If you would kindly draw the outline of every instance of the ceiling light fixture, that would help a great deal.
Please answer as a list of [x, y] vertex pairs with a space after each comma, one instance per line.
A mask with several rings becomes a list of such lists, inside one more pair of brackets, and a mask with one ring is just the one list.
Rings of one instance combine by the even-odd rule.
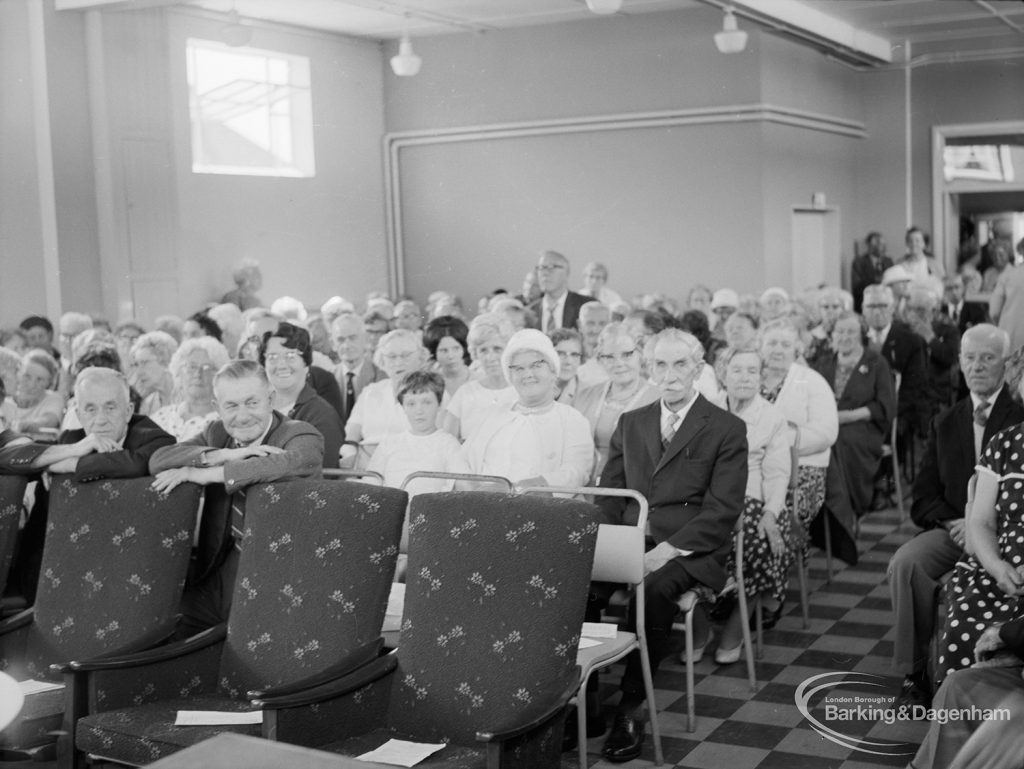
[[600, 15], [608, 15], [616, 13], [621, 9], [622, 4], [622, 0], [586, 0], [586, 4], [588, 8], [592, 13]]
[[236, 9], [232, 7], [227, 16], [227, 22], [219, 29], [219, 36], [222, 42], [232, 47], [240, 47], [248, 45], [251, 41], [253, 33], [253, 28], [241, 22], [240, 17]]
[[408, 33], [405, 33], [401, 39], [399, 49], [399, 53], [390, 59], [390, 65], [395, 75], [401, 77], [411, 77], [417, 75], [421, 68], [422, 60], [419, 56], [414, 53]]
[[715, 34], [714, 39], [716, 47], [721, 53], [728, 54], [741, 52], [745, 49], [748, 38], [747, 32], [738, 29], [737, 20], [731, 7], [726, 7], [722, 31]]

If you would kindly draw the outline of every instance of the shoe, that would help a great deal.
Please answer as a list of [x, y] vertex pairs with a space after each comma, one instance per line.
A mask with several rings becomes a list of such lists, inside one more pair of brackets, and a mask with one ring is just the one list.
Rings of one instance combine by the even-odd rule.
[[720, 646], [715, 652], [714, 658], [716, 663], [723, 665], [735, 663], [741, 658], [744, 645], [742, 639], [736, 646], [730, 649], [725, 649]]
[[[695, 664], [701, 662], [703, 658], [705, 650], [710, 643], [713, 637], [710, 631], [708, 637], [703, 644], [700, 645], [694, 644], [693, 651], [693, 663]], [[686, 652], [685, 647], [680, 653], [679, 660], [686, 665]]]
[[900, 692], [893, 704], [892, 708], [898, 712], [902, 709], [913, 720], [924, 720], [925, 712], [931, 707], [932, 695], [926, 681], [914, 676], [906, 676], [902, 684]]
[[[571, 751], [577, 747], [578, 743], [577, 725], [578, 721], [578, 709], [574, 706], [570, 706], [566, 716], [563, 734], [562, 747], [563, 752]], [[604, 716], [600, 708], [595, 709], [588, 704], [588, 708], [586, 728], [587, 739], [601, 736], [605, 733], [607, 728]]]
[[[762, 613], [762, 630], [769, 630], [775, 627], [780, 619], [784, 610], [785, 602], [781, 601], [777, 609], [767, 614]], [[756, 618], [754, 622], [756, 626]]]
[[602, 754], [610, 763], [623, 763], [635, 759], [640, 756], [645, 735], [645, 725], [643, 721], [631, 717], [623, 713], [617, 713], [613, 721], [611, 731], [602, 750]]

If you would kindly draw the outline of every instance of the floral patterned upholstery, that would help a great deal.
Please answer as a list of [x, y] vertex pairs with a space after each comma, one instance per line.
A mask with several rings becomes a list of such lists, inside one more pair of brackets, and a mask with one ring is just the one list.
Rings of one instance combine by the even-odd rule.
[[27, 479], [22, 476], [0, 476], [0, 594], [5, 586], [11, 562], [13, 557]]
[[127, 763], [146, 764], [223, 731], [260, 735], [261, 727], [173, 727], [177, 709], [251, 710], [247, 692], [294, 682], [318, 674], [379, 637], [394, 569], [408, 497], [404, 491], [358, 483], [305, 480], [260, 486], [247, 491], [245, 530], [226, 641], [214, 648], [219, 656], [200, 665], [188, 658], [171, 661], [156, 669], [136, 668], [119, 677], [101, 676], [96, 700], [116, 703], [113, 709], [80, 718], [77, 729], [77, 749]]
[[[380, 732], [375, 739], [357, 735], [327, 748], [350, 754], [375, 747], [392, 735], [423, 741], [444, 741], [452, 745], [425, 765], [481, 766], [483, 751], [476, 747], [476, 733], [507, 730], [532, 721], [547, 712], [572, 683], [579, 683], [576, 655], [589, 586], [597, 529], [597, 511], [592, 504], [570, 499], [512, 496], [483, 492], [454, 492], [419, 495], [412, 500], [405, 610], [393, 679], [370, 686], [390, 686], [388, 733]], [[559, 765], [561, 718], [555, 728], [541, 729], [516, 749], [531, 756], [520, 764], [535, 768]], [[354, 700], [376, 696], [364, 689], [353, 693]]]
[[[193, 526], [201, 492], [195, 487], [181, 487], [168, 495], [159, 495], [150, 488], [151, 478], [83, 483], [60, 477], [51, 488], [46, 542], [42, 559], [41, 574], [31, 624], [0, 635], [0, 662], [14, 678], [53, 678], [49, 665], [76, 659], [86, 659], [130, 647], [164, 628], [170, 633], [177, 612], [190, 555]], [[6, 730], [4, 743], [24, 745], [36, 719], [55, 718], [58, 725], [64, 702], [61, 696], [50, 693], [29, 697], [19, 725]]]

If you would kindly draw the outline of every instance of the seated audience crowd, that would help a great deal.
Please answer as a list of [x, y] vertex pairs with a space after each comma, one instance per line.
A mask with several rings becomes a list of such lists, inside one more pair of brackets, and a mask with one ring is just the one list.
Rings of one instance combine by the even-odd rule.
[[[832, 285], [794, 293], [773, 285], [758, 296], [693, 285], [682, 307], [663, 294], [644, 294], [627, 303], [609, 286], [609, 268], [595, 261], [584, 267], [581, 291], [573, 291], [570, 259], [554, 251], [543, 251], [516, 298], [499, 289], [480, 301], [480, 313], [470, 318], [455, 295], [437, 290], [424, 305], [372, 293], [362, 307], [337, 295], [311, 311], [289, 296], [265, 305], [256, 293], [264, 288], [258, 263], [245, 260], [234, 273], [236, 288], [187, 318], [160, 317], [150, 330], [131, 320], [116, 326], [75, 311], [52, 320], [35, 314], [0, 336], [0, 472], [40, 477], [70, 472], [79, 481], [152, 475], [157, 491], [190, 482], [208, 487], [177, 635], [184, 637], [225, 620], [244, 535], [244, 489], [257, 483], [320, 475], [324, 467], [378, 472], [387, 486], [402, 486], [415, 471], [502, 476], [517, 488], [602, 486], [640, 491], [650, 502], [645, 619], [651, 671], [669, 654], [678, 597], [696, 587], [720, 595], [734, 566], [733, 531], [744, 531], [743, 567], [749, 609], [760, 603], [769, 629], [780, 617], [791, 572], [800, 563], [817, 516], [859, 517], [893, 505], [891, 455], [912, 467], [911, 517], [921, 531], [894, 554], [888, 572], [894, 619], [893, 667], [904, 679], [896, 705], [995, 705], [1011, 696], [1024, 702], [1024, 650], [1024, 433], [1020, 386], [1009, 378], [1012, 334], [988, 323], [987, 304], [965, 297], [965, 275], [945, 275], [918, 228], [908, 230], [906, 256], [894, 264], [877, 232], [853, 263], [852, 294]], [[608, 761], [623, 762], [638, 757], [645, 735], [643, 667], [636, 652], [627, 659], [620, 700], [603, 752]], [[48, 482], [33, 484], [6, 591], [33, 600], [46, 528]], [[964, 740], [978, 751], [1019, 738], [985, 725], [934, 724], [912, 766], [951, 767]], [[722, 666], [740, 660], [745, 615], [729, 607], [714, 657]], [[596, 499], [605, 522], [635, 523], [636, 503], [599, 494]], [[409, 484], [410, 494], [463, 487], [451, 479], [418, 479]], [[696, 659], [711, 639], [709, 618], [699, 609], [694, 626]], [[598, 619], [612, 587], [594, 584], [587, 612]], [[598, 707], [588, 705], [588, 735], [606, 731]], [[994, 286], [1003, 279], [998, 271], [983, 278]], [[944, 589], [946, 614], [936, 613]]]

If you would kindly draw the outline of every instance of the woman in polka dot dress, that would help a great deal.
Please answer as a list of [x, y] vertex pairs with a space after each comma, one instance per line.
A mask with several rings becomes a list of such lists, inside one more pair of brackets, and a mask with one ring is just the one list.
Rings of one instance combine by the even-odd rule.
[[977, 468], [978, 480], [974, 503], [967, 520], [967, 541], [973, 554], [958, 562], [946, 589], [948, 610], [936, 671], [937, 682], [941, 683], [950, 672], [970, 666], [974, 661], [975, 644], [985, 628], [1024, 615], [1024, 427], [1018, 425], [994, 435], [984, 452]]

